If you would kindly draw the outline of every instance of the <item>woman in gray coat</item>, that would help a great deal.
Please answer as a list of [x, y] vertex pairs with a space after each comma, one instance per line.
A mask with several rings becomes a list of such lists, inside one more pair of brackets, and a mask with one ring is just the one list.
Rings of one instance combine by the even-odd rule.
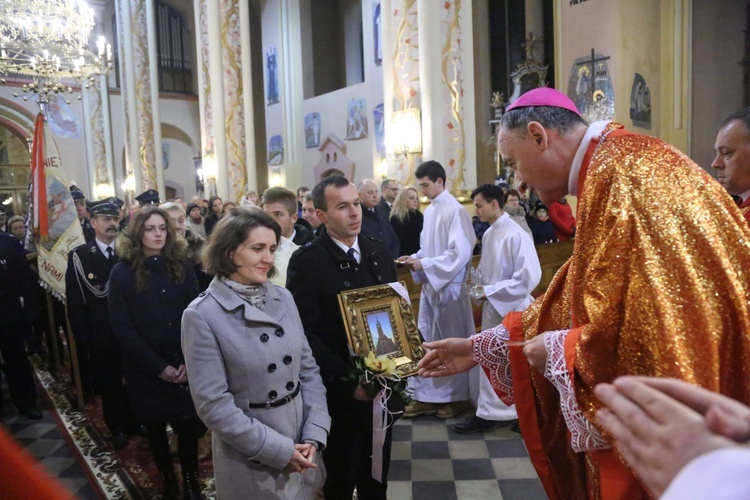
[[203, 252], [205, 269], [216, 276], [207, 290], [191, 303], [182, 318], [182, 341], [192, 396], [199, 416], [213, 433], [213, 465], [218, 499], [251, 498], [312, 499], [321, 490], [325, 477], [325, 470], [319, 452], [325, 446], [330, 425], [324, 387], [290, 292], [267, 281], [275, 273], [274, 256], [280, 237], [280, 227], [273, 218], [260, 211], [235, 208], [217, 224]]

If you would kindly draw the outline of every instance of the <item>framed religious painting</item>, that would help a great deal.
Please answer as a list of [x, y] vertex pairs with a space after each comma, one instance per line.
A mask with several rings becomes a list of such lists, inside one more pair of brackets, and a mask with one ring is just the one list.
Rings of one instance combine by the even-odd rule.
[[340, 307], [346, 328], [349, 345], [353, 354], [366, 358], [371, 351], [376, 357], [385, 356], [396, 364], [395, 372], [402, 378], [417, 374], [417, 363], [424, 355], [421, 336], [418, 331], [414, 314], [408, 297], [408, 293], [404, 281], [341, 292], [338, 296]]

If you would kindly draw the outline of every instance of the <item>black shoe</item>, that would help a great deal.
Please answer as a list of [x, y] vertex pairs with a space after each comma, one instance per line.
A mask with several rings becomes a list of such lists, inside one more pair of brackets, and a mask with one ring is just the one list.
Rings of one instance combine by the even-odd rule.
[[465, 434], [481, 432], [493, 432], [498, 426], [499, 422], [497, 421], [487, 420], [477, 416], [475, 416], [467, 422], [456, 424], [453, 427], [455, 432]]
[[123, 432], [117, 432], [112, 435], [112, 443], [114, 448], [119, 450], [127, 446], [128, 440], [128, 435]]
[[30, 405], [19, 410], [19, 412], [27, 418], [33, 420], [42, 420], [43, 416], [42, 412], [34, 405]]
[[199, 479], [198, 470], [194, 471], [183, 471], [182, 476], [183, 476], [183, 480], [184, 500], [205, 500], [201, 492], [201, 484]]
[[179, 488], [176, 476], [171, 463], [168, 468], [159, 471], [162, 484], [162, 494], [164, 499], [169, 500], [177, 500]]

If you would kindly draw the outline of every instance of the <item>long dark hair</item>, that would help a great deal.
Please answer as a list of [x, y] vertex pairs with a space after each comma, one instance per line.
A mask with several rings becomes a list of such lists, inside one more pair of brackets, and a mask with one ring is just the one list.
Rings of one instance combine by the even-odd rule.
[[135, 273], [136, 279], [136, 290], [141, 291], [148, 286], [148, 271], [144, 264], [146, 259], [142, 239], [145, 232], [145, 222], [155, 215], [161, 216], [166, 223], [167, 235], [164, 246], [160, 255], [166, 266], [169, 277], [177, 283], [182, 283], [184, 279], [184, 267], [187, 257], [187, 245], [183, 238], [178, 238], [173, 221], [166, 211], [156, 207], [145, 207], [135, 215], [123, 233], [118, 236], [116, 242], [116, 248], [120, 259], [129, 263]]

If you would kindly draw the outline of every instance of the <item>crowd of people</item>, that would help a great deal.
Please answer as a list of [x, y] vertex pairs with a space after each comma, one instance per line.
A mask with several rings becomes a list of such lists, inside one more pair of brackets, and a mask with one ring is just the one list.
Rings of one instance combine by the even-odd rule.
[[[471, 417], [453, 427], [459, 433], [487, 432], [505, 426], [521, 432], [548, 496], [555, 498], [680, 498], [710, 483], [726, 495], [750, 492], [748, 480], [726, 481], [729, 472], [750, 461], [750, 378], [744, 375], [750, 354], [749, 319], [746, 306], [750, 290], [750, 107], [722, 121], [716, 143], [718, 183], [675, 149], [657, 139], [633, 134], [614, 122], [585, 123], [568, 97], [547, 88], [529, 91], [506, 109], [497, 141], [504, 162], [514, 170], [514, 188], [502, 181], [479, 185], [471, 192], [475, 219], [446, 187], [446, 171], [437, 161], [425, 161], [415, 170], [416, 186], [366, 179], [355, 185], [341, 176], [326, 177], [311, 189], [275, 187], [248, 193], [237, 205], [217, 197], [161, 202], [155, 189], [142, 193], [130, 213], [117, 197], [87, 203], [81, 190], [70, 188], [87, 243], [70, 252], [66, 276], [67, 312], [77, 348], [81, 383], [87, 397], [99, 393], [113, 448], [123, 448], [135, 433], [146, 435], [165, 498], [202, 499], [198, 470], [199, 441], [211, 430], [216, 491], [222, 498], [315, 498], [321, 491], [326, 499], [386, 499], [393, 427], [389, 426], [381, 444], [373, 445], [373, 400], [362, 385], [350, 377], [350, 349], [338, 299], [339, 292], [397, 281], [397, 266], [407, 269], [421, 289], [417, 324], [426, 349], [418, 375], [408, 380], [415, 401], [407, 405], [395, 395], [386, 401], [391, 418], [454, 418], [472, 410]], [[23, 218], [0, 216], [0, 281], [2, 288], [0, 349], [12, 401], [27, 418], [41, 418], [25, 346], [38, 306], [33, 275], [19, 243], [26, 235]], [[576, 238], [573, 254], [537, 301], [531, 295], [543, 276], [535, 246]], [[177, 435], [181, 488], [170, 451], [167, 426]], [[471, 301], [481, 307], [481, 334], [477, 332]], [[567, 197], [577, 196], [577, 220]], [[480, 253], [477, 269], [471, 267], [473, 254]], [[422, 213], [420, 194], [430, 202]]]

